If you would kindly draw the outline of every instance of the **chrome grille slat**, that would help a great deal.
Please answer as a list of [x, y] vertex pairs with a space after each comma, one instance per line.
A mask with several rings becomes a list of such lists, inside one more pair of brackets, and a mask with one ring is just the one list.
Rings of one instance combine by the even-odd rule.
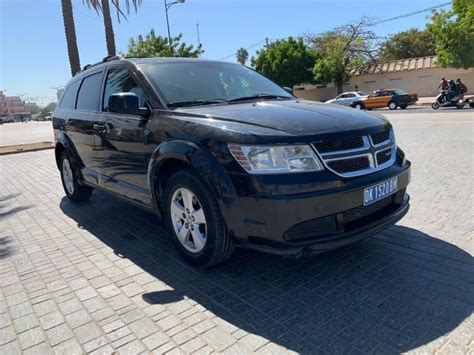
[[[396, 147], [394, 135], [392, 129], [361, 136], [347, 138], [351, 143], [344, 143], [342, 139], [338, 139], [334, 144], [329, 141], [319, 141], [313, 144], [314, 149], [317, 151], [322, 161], [326, 168], [340, 176], [345, 177], [353, 177], [367, 174], [390, 167], [395, 162], [396, 156]], [[327, 147], [335, 147], [337, 148], [350, 146], [354, 142], [362, 140], [363, 144], [359, 147], [351, 149], [345, 149], [332, 151], [328, 151]], [[324, 147], [324, 152], [320, 152], [317, 147]]]

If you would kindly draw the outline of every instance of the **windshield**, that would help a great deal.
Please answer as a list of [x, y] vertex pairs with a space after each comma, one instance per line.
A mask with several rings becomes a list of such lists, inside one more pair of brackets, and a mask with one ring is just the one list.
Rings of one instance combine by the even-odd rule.
[[294, 98], [289, 93], [265, 77], [250, 69], [240, 65], [231, 63], [196, 61], [182, 61], [184, 62], [141, 63], [140, 67], [164, 96], [168, 104], [181, 103], [190, 103], [194, 102], [200, 104], [223, 102], [244, 98], [251, 98], [259, 96], [263, 98]]

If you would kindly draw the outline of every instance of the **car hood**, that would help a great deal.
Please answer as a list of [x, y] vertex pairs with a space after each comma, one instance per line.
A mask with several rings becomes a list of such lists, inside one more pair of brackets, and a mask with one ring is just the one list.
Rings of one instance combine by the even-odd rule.
[[239, 123], [245, 126], [244, 130], [249, 130], [248, 125], [279, 131], [296, 136], [326, 134], [377, 128], [389, 124], [383, 117], [350, 108], [303, 100], [269, 100], [265, 101], [251, 102], [222, 105], [211, 105], [178, 109], [174, 111], [176, 115], [192, 118], [202, 118]]

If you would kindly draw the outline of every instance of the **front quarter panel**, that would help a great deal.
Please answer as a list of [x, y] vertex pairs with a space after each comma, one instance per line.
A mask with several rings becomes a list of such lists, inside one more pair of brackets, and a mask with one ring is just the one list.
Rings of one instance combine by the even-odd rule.
[[214, 143], [197, 143], [181, 140], [169, 140], [160, 144], [155, 150], [151, 156], [148, 168], [148, 179], [150, 188], [152, 195], [154, 207], [161, 214], [163, 214], [163, 207], [161, 201], [164, 192], [160, 185], [160, 169], [168, 160], [173, 159], [182, 162], [194, 169], [204, 180], [213, 192], [223, 214], [229, 229], [238, 233], [243, 219], [237, 196], [231, 181], [222, 166], [210, 152], [207, 148], [218, 150], [217, 143], [214, 148], [208, 147]]

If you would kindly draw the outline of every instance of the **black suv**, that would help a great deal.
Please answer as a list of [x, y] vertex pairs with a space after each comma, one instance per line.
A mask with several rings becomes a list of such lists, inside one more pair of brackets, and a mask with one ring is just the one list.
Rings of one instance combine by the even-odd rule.
[[72, 202], [87, 201], [94, 189], [104, 190], [152, 210], [165, 219], [176, 247], [189, 262], [204, 268], [223, 261], [231, 255], [235, 246], [252, 248], [281, 255], [298, 255], [323, 251], [343, 246], [387, 228], [402, 218], [408, 212], [409, 200], [406, 189], [410, 179], [410, 163], [396, 144], [392, 126], [384, 118], [349, 108], [301, 100], [251, 69], [237, 64], [208, 60], [167, 58], [129, 59], [113, 57], [85, 68], [69, 82], [53, 118], [56, 143], [55, 153], [65, 192]]

